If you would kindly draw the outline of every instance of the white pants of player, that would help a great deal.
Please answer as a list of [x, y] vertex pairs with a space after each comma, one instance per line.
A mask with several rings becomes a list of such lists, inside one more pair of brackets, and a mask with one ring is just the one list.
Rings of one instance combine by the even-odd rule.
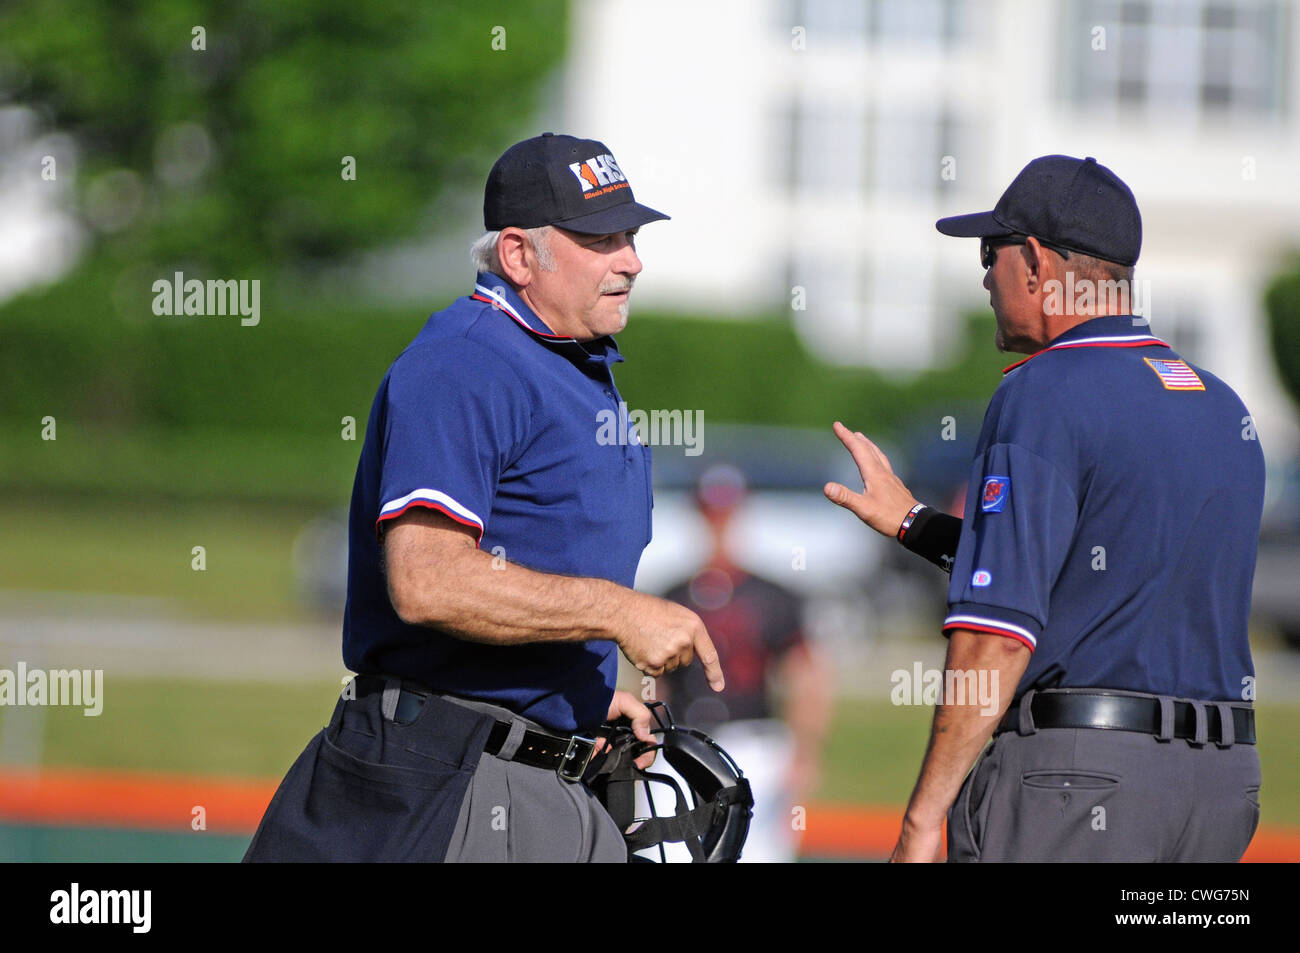
[[[796, 859], [797, 837], [792, 821], [793, 804], [786, 788], [794, 752], [793, 737], [784, 722], [771, 719], [738, 721], [718, 726], [711, 736], [733, 759], [750, 784], [755, 804], [749, 834], [742, 851], [742, 862], [791, 862]], [[665, 784], [650, 784], [656, 813], [663, 816], [675, 813], [675, 796]], [[664, 844], [668, 862], [690, 863], [690, 853], [682, 842]], [[686, 793], [686, 785], [661, 754], [649, 771], [672, 777]], [[650, 816], [644, 786], [639, 783], [636, 787], [636, 810], [638, 818]], [[658, 846], [639, 851], [638, 855], [656, 861], [661, 860]]]

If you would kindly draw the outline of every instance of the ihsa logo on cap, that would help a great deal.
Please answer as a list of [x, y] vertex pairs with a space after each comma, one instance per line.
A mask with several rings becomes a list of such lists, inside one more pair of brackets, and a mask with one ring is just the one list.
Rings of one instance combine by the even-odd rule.
[[612, 155], [607, 153], [599, 156], [593, 156], [582, 162], [571, 163], [568, 167], [581, 184], [584, 193], [599, 188], [626, 181], [626, 177], [621, 171]]

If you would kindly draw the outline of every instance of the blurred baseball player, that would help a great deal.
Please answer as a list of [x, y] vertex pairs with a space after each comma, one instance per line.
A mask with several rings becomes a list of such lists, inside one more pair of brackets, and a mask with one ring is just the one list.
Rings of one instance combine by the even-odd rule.
[[837, 423], [834, 430], [859, 464], [863, 493], [828, 483], [827, 497], [940, 565], [950, 566], [947, 671], [996, 676], [995, 711], [955, 690], [936, 710], [931, 738], [893, 859], [936, 860], [946, 814], [950, 861], [1237, 861], [1259, 822], [1260, 763], [1255, 745], [1253, 667], [1246, 629], [1264, 486], [1264, 460], [1247, 410], [1227, 384], [1181, 358], [1126, 306], [1142, 236], [1139, 210], [1129, 187], [1096, 160], [1047, 155], [1028, 163], [991, 211], [939, 220], [943, 234], [978, 238], [1000, 349], [1030, 355], [1010, 365], [985, 414], [962, 521], [919, 505], [872, 442]]
[[713, 691], [723, 689], [723, 675], [702, 621], [689, 609], [630, 589], [651, 525], [650, 451], [632, 436], [619, 444], [596, 439], [601, 414], [621, 407], [611, 368], [622, 359], [612, 336], [625, 326], [632, 286], [642, 267], [633, 244], [639, 226], [668, 216], [636, 203], [626, 177], [605, 144], [550, 133], [511, 146], [488, 176], [484, 206], [486, 233], [472, 248], [478, 272], [473, 292], [432, 317], [389, 370], [372, 407], [351, 503], [348, 601], [344, 624], [344, 662], [359, 675], [281, 785], [248, 851], [248, 860], [618, 861], [627, 859], [622, 833], [581, 780], [600, 723], [625, 715], [643, 740], [650, 740], [648, 708], [627, 693], [615, 691], [616, 647], [643, 673], [655, 676], [698, 660]]
[[[754, 795], [753, 816], [741, 860], [745, 862], [788, 862], [796, 859], [797, 839], [791, 811], [815, 787], [819, 774], [822, 743], [830, 721], [833, 682], [830, 667], [803, 631], [803, 599], [790, 589], [745, 570], [732, 557], [727, 536], [748, 494], [742, 471], [726, 463], [709, 467], [697, 482], [696, 506], [709, 527], [712, 546], [707, 562], [687, 579], [670, 588], [664, 596], [691, 609], [702, 617], [728, 674], [728, 690], [723, 696], [711, 691], [698, 666], [681, 669], [659, 679], [659, 695], [680, 722], [707, 731], [743, 768]], [[673, 809], [665, 791], [656, 791], [660, 813]], [[686, 859], [679, 849], [676, 859]]]

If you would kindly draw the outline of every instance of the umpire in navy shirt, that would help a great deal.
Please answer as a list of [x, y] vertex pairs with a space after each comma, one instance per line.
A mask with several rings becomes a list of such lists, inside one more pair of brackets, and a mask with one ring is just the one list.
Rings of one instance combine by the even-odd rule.
[[651, 740], [647, 706], [616, 688], [617, 648], [641, 671], [653, 677], [699, 660], [714, 691], [724, 688], [718, 658], [699, 616], [679, 605], [631, 590], [637, 565], [651, 534], [650, 452], [632, 432], [619, 443], [601, 439], [600, 419], [621, 407], [611, 368], [622, 359], [612, 336], [626, 325], [629, 294], [642, 267], [633, 243], [639, 226], [668, 217], [636, 202], [626, 176], [603, 143], [548, 133], [511, 146], [488, 174], [484, 206], [486, 233], [471, 250], [478, 272], [473, 292], [432, 317], [390, 368], [372, 406], [352, 497], [343, 661], [359, 675], [347, 686], [329, 724], [308, 746], [282, 782], [246, 855], [247, 860], [620, 861], [628, 856], [620, 830], [581, 780], [602, 722], [626, 716], [641, 739]]
[[863, 492], [828, 483], [827, 498], [951, 572], [945, 693], [893, 857], [901, 861], [938, 859], [946, 814], [950, 861], [1238, 861], [1259, 823], [1260, 764], [1255, 744], [1253, 668], [1246, 629], [1264, 488], [1264, 463], [1248, 411], [1227, 384], [1181, 358], [1130, 310], [1132, 272], [1142, 242], [1139, 210], [1129, 187], [1096, 160], [1047, 155], [1029, 162], [991, 211], [939, 220], [943, 234], [978, 238], [1000, 349], [1030, 355], [1007, 367], [981, 428], [962, 520], [916, 502], [871, 440], [836, 423], [835, 429], [862, 471]]

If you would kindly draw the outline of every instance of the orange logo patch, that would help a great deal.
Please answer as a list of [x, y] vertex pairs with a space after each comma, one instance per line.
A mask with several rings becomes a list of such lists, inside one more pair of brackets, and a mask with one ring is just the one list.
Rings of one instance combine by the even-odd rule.
[[581, 185], [584, 194], [596, 190], [610, 191], [612, 186], [617, 186], [621, 183], [626, 183], [626, 176], [622, 173], [613, 156], [608, 153], [600, 156], [593, 156], [582, 162], [571, 163], [568, 167]]

